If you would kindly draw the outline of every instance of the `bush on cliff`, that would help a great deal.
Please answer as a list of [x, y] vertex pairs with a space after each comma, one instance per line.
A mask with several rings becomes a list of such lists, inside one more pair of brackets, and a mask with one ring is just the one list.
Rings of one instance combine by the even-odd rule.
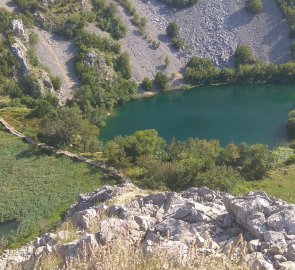
[[247, 0], [246, 7], [249, 12], [253, 13], [257, 13], [261, 12], [263, 8], [263, 4], [261, 0]]

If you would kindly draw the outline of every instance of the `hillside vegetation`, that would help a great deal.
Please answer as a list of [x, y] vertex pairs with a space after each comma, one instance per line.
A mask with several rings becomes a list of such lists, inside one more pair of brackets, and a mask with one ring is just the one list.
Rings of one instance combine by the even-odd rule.
[[62, 215], [75, 200], [79, 194], [91, 191], [106, 183], [115, 183], [110, 179], [106, 178], [101, 172], [85, 164], [72, 161], [68, 158], [62, 157], [51, 156], [30, 147], [14, 136], [0, 130], [0, 146], [1, 150], [0, 161], [0, 190], [1, 195], [0, 202], [0, 233], [1, 231], [1, 222], [10, 221], [16, 221], [18, 225], [18, 229], [0, 241], [3, 248], [9, 243], [20, 243], [40, 233], [40, 231], [48, 230], [59, 221]]
[[[110, 164], [123, 170], [138, 184], [141, 186], [157, 189], [161, 188], [175, 191], [179, 191], [193, 186], [197, 187], [206, 186], [215, 190], [230, 192], [234, 191], [237, 186], [243, 187], [243, 183], [260, 183], [258, 180], [264, 179], [273, 169], [280, 168], [288, 164], [294, 163], [294, 155], [292, 149], [285, 147], [279, 147], [275, 149], [270, 149], [265, 145], [261, 144], [249, 145], [245, 143], [238, 144], [230, 144], [224, 148], [220, 146], [219, 142], [215, 140], [211, 140], [189, 139], [185, 141], [178, 141], [166, 142], [163, 138], [159, 137], [155, 130], [147, 130], [145, 131], [138, 131], [129, 136], [119, 136], [108, 142], [104, 149], [104, 155]], [[292, 187], [292, 183], [287, 179], [284, 188], [288, 189]], [[286, 199], [286, 195], [283, 189], [281, 194], [276, 194], [276, 196]], [[257, 187], [263, 190], [263, 184]]]

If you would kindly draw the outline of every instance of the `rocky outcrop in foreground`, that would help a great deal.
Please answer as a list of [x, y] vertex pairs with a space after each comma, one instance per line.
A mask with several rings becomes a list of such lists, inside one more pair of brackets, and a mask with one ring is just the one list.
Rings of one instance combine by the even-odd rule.
[[119, 238], [138, 245], [146, 255], [165, 251], [172, 254], [174, 259], [179, 261], [186, 260], [191, 246], [197, 247], [199, 254], [209, 254], [218, 257], [226, 255], [233, 251], [244, 249], [245, 253], [244, 258], [250, 269], [258, 270], [263, 269], [295, 269], [295, 205], [291, 205], [277, 199], [269, 197], [264, 192], [252, 192], [240, 197], [213, 191], [205, 187], [201, 188], [192, 188], [180, 193], [171, 192], [151, 194], [146, 194], [128, 182], [128, 184], [113, 186], [107, 186], [85, 195], [80, 195], [76, 204], [69, 209], [67, 216], [67, 222], [71, 222], [77, 229], [74, 236], [69, 237], [73, 232], [66, 230], [59, 230], [55, 233], [47, 233], [21, 249], [13, 251], [6, 251], [0, 259], [0, 269], [31, 269], [44, 255], [54, 252], [61, 255], [64, 260], [74, 260], [82, 256], [82, 250], [87, 251], [94, 250], [106, 245]]

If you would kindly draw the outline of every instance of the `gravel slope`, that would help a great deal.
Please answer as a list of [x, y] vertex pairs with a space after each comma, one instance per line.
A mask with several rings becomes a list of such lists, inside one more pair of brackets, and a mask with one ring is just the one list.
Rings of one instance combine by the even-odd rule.
[[263, 13], [256, 15], [249, 14], [245, 9], [245, 0], [201, 0], [193, 7], [181, 10], [177, 10], [165, 7], [157, 0], [131, 0], [139, 13], [148, 18], [148, 26], [149, 32], [157, 33], [160, 40], [166, 41], [164, 36], [166, 27], [169, 21], [177, 21], [180, 27], [181, 32], [181, 36], [186, 42], [189, 48], [184, 52], [179, 52], [177, 56], [183, 64], [192, 56], [200, 56], [212, 59], [217, 66], [227, 66], [232, 64], [232, 56], [238, 44], [247, 44], [252, 47], [257, 57], [262, 60], [268, 62], [281, 63], [290, 60], [289, 48], [292, 42], [288, 35], [288, 26], [281, 13], [275, 0], [263, 0], [264, 6]]
[[[121, 45], [123, 50], [129, 53], [131, 59], [132, 71], [132, 79], [139, 83], [144, 79], [144, 77], [154, 78], [156, 72], [161, 71], [165, 73], [169, 76], [173, 73], [175, 73], [176, 77], [174, 81], [174, 85], [177, 85], [178, 81], [176, 80], [182, 78], [180, 74], [178, 74], [182, 66], [182, 64], [176, 55], [176, 51], [169, 47], [169, 44], [166, 42], [162, 42], [161, 39], [160, 47], [156, 49], [152, 47], [133, 24], [132, 25], [131, 19], [126, 13], [124, 9], [118, 4], [118, 14], [123, 22], [127, 26], [128, 30], [125, 37], [120, 40]], [[158, 35], [162, 34], [155, 28], [153, 29], [147, 28], [147, 32], [150, 37], [155, 40], [158, 40]], [[169, 59], [170, 63], [166, 68], [165, 63], [165, 59], [167, 56]]]
[[62, 84], [60, 91], [58, 93], [59, 100], [63, 103], [67, 99], [71, 98], [73, 89], [78, 86], [78, 81], [77, 76], [75, 72], [75, 65], [74, 60], [76, 53], [76, 49], [74, 45], [71, 41], [67, 40], [60, 36], [52, 34], [48, 32], [36, 27], [34, 31], [38, 36], [38, 41], [35, 47], [36, 54], [41, 64], [49, 69], [51, 73], [61, 78]]
[[[74, 64], [74, 59], [76, 52], [76, 48], [72, 42], [60, 36], [52, 34], [37, 27], [35, 27], [34, 30], [38, 37], [37, 43], [35, 47], [36, 54], [41, 64], [50, 70], [51, 73], [61, 78], [62, 82], [62, 86], [58, 92], [57, 95], [61, 103], [64, 103], [68, 99], [72, 97], [72, 92], [74, 88], [78, 86], [78, 79], [75, 73]], [[9, 0], [0, 0], [0, 6], [12, 12], [18, 12], [17, 7]]]

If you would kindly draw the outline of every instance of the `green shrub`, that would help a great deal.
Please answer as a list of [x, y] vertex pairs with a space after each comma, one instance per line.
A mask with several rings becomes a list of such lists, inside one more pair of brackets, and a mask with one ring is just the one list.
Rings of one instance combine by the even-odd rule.
[[145, 77], [142, 82], [141, 85], [145, 92], [146, 91], [151, 91], [152, 89], [152, 80], [146, 77]]
[[116, 71], [121, 74], [123, 78], [128, 79], [132, 78], [131, 77], [131, 70], [130, 61], [128, 53], [124, 52], [115, 60], [114, 67], [115, 71]]
[[[93, 142], [97, 142], [98, 130], [97, 128], [82, 117], [81, 112], [77, 107], [67, 108], [69, 107], [60, 107], [53, 111], [47, 115], [42, 124], [42, 130], [39, 135], [39, 138], [47, 144], [54, 146], [59, 148], [71, 145], [77, 150], [84, 152], [96, 151], [98, 149], [93, 149]], [[88, 147], [91, 146], [91, 149]]]
[[50, 79], [52, 83], [55, 90], [59, 90], [62, 84], [62, 83], [61, 79], [57, 76], [53, 75], [50, 75]]
[[197, 57], [192, 57], [189, 61], [186, 66], [192, 68], [202, 69], [206, 69], [210, 68], [214, 66], [212, 61], [209, 59]]
[[252, 64], [255, 62], [255, 58], [253, 54], [252, 50], [249, 46], [245, 45], [241, 45], [239, 46], [238, 46], [235, 52], [234, 56], [235, 66], [238, 67], [241, 65], [248, 64]]
[[31, 75], [27, 76], [23, 79], [23, 81], [24, 93], [34, 98], [40, 98], [41, 96], [41, 90], [39, 82], [36, 78]]
[[263, 8], [263, 4], [261, 0], [247, 0], [246, 7], [249, 12], [253, 13], [257, 13], [261, 12]]
[[169, 81], [167, 76], [161, 72], [158, 72], [155, 77], [155, 83], [158, 88], [162, 91], [167, 90], [167, 89], [169, 86]]
[[179, 36], [179, 27], [175, 21], [174, 22], [170, 22], [167, 27], [166, 30], [167, 36], [169, 36], [171, 38], [175, 38]]
[[290, 156], [289, 156], [287, 160], [285, 162], [286, 165], [290, 165], [295, 164], [295, 154], [294, 154]]
[[39, 61], [37, 56], [33, 48], [30, 48], [27, 52], [27, 56], [31, 64], [36, 67], [39, 65]]
[[33, 46], [37, 44], [38, 40], [38, 35], [34, 32], [30, 32], [29, 35], [29, 40], [30, 46]]
[[174, 48], [178, 50], [184, 47], [185, 44], [183, 40], [179, 38], [173, 38], [172, 40], [172, 44]]

